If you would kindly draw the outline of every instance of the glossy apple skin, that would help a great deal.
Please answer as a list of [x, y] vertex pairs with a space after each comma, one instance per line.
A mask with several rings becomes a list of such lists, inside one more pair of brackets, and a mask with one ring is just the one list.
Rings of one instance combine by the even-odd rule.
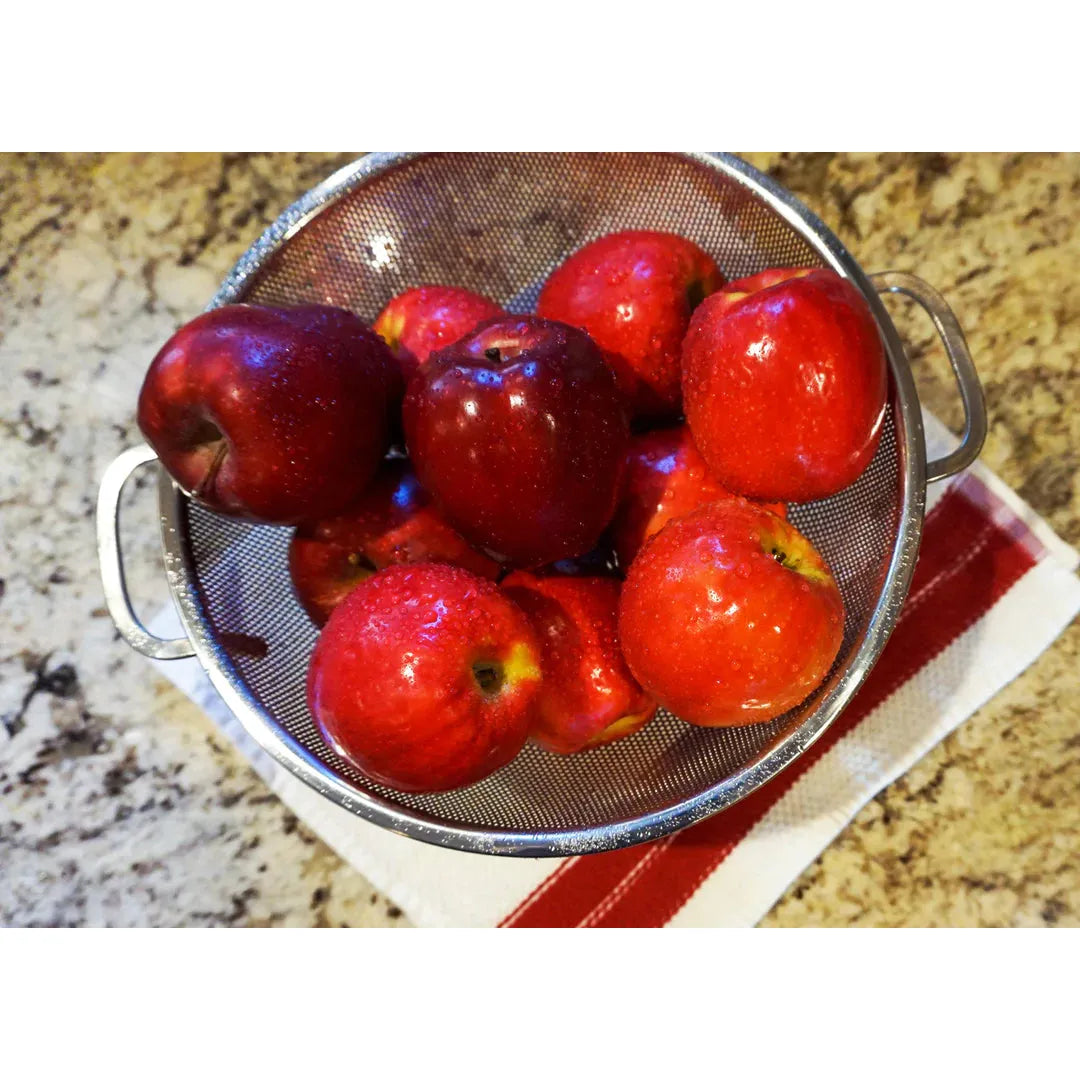
[[528, 617], [540, 644], [543, 678], [538, 697], [536, 718], [531, 735], [533, 741], [556, 753], [570, 754], [626, 737], [641, 729], [654, 716], [657, 705], [632, 677], [618, 646], [617, 629], [619, 583], [611, 578], [545, 575], [516, 571], [503, 580], [501, 588]]
[[303, 606], [316, 625], [323, 626], [333, 610], [356, 585], [388, 565], [439, 562], [455, 565], [494, 581], [502, 570], [498, 563], [471, 547], [435, 508], [406, 460], [388, 461], [371, 484], [354, 504], [341, 514], [298, 527], [289, 546], [289, 568], [294, 588]]
[[434, 353], [411, 380], [403, 411], [408, 450], [418, 476], [449, 520], [469, 541], [502, 560], [527, 569], [582, 554], [594, 546], [614, 511], [629, 435], [624, 402], [594, 343], [581, 330], [531, 316], [505, 316], [482, 325], [460, 342]]
[[681, 409], [681, 346], [694, 306], [724, 282], [712, 258], [689, 240], [670, 233], [632, 230], [604, 235], [573, 254], [550, 275], [539, 296], [536, 312], [543, 317], [559, 320], [586, 330], [604, 354], [630, 404], [633, 417], [649, 420], [674, 419]]
[[333, 336], [344, 341], [354, 341], [359, 334], [379, 356], [378, 368], [386, 389], [388, 428], [390, 436], [401, 440], [401, 408], [407, 381], [391, 350], [379, 350], [375, 343], [380, 337], [352, 312], [342, 308], [326, 305], [301, 305], [296, 307], [276, 309], [285, 313], [287, 317], [299, 322], [309, 329]]
[[426, 285], [408, 290], [394, 297], [377, 316], [372, 328], [386, 341], [400, 364], [406, 385], [419, 366], [426, 362], [432, 352], [458, 341], [482, 322], [503, 314], [503, 308], [486, 297], [456, 286]]
[[[416, 792], [448, 790], [477, 782], [509, 762], [520, 750], [535, 719], [535, 705], [541, 677], [538, 643], [525, 615], [492, 583], [446, 563], [390, 566], [357, 586], [333, 612], [316, 645], [308, 675], [308, 703], [318, 727], [332, 746], [373, 781], [399, 790]], [[473, 665], [502, 670], [499, 685], [484, 690]]]
[[734, 497], [707, 505], [669, 524], [647, 543], [631, 566], [620, 598], [619, 630], [623, 653], [632, 672], [646, 690], [684, 720], [702, 726], [732, 726], [767, 721], [798, 705], [820, 684], [830, 668], [842, 642], [844, 611], [838, 587], [816, 550], [791, 524], [750, 501]]
[[731, 490], [755, 499], [801, 502], [824, 498], [852, 485], [875, 455], [885, 415], [887, 382], [885, 355], [874, 319], [857, 288], [830, 270], [775, 270], [732, 283], [703, 302], [693, 316], [683, 347], [683, 387], [686, 416], [698, 447], [716, 479]]
[[289, 524], [335, 513], [355, 499], [373, 477], [387, 448], [390, 399], [401, 390], [396, 365], [384, 342], [350, 312], [313, 306], [285, 309], [232, 304], [200, 315], [175, 333], [152, 360], [137, 402], [139, 427], [169, 473], [184, 490], [213, 511], [271, 524]]
[[[686, 424], [646, 433], [632, 438], [618, 507], [609, 531], [621, 567], [626, 570], [646, 540], [658, 532], [670, 521], [684, 516], [701, 506], [732, 494], [710, 475]], [[770, 503], [766, 508], [786, 519], [786, 507], [781, 503]]]

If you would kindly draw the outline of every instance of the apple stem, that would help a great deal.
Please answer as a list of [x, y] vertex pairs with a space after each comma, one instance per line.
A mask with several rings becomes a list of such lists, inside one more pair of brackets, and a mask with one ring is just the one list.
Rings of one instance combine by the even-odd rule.
[[797, 570], [797, 563], [789, 558], [786, 553], [777, 548], [772, 548], [770, 553], [780, 565], [788, 569]]
[[218, 446], [214, 457], [206, 474], [194, 490], [193, 497], [200, 497], [213, 486], [228, 451], [228, 443], [223, 438]]

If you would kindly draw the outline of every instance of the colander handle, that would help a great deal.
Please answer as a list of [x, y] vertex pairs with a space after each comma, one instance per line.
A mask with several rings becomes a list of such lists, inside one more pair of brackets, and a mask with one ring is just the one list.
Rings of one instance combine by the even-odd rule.
[[145, 444], [125, 450], [106, 469], [99, 488], [96, 519], [97, 539], [100, 567], [107, 608], [119, 633], [137, 651], [150, 658], [165, 660], [191, 657], [196, 653], [187, 638], [167, 639], [157, 637], [145, 628], [133, 610], [127, 590], [119, 541], [119, 501], [125, 484], [137, 468], [157, 459], [153, 450]]
[[917, 302], [930, 316], [943, 344], [957, 381], [965, 414], [964, 432], [958, 447], [945, 457], [926, 463], [926, 482], [931, 483], [952, 476], [966, 468], [976, 460], [985, 440], [987, 429], [986, 407], [982, 388], [962, 330], [957, 319], [945, 300], [935, 289], [916, 275], [898, 271], [889, 271], [869, 275], [878, 293], [902, 293]]

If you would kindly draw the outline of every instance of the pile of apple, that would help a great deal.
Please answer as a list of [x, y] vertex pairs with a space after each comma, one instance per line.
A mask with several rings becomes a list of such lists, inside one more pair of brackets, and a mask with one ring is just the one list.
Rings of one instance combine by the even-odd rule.
[[692, 725], [723, 726], [767, 721], [800, 704], [825, 678], [842, 644], [844, 609], [835, 580], [813, 545], [786, 520], [786, 504], [828, 497], [853, 483], [874, 456], [886, 408], [886, 362], [874, 320], [857, 288], [827, 269], [777, 269], [726, 284], [708, 254], [679, 235], [634, 231], [603, 236], [574, 253], [545, 282], [535, 315], [508, 314], [484, 297], [449, 285], [414, 288], [391, 300], [370, 328], [349, 311], [323, 306], [218, 308], [182, 327], [153, 359], [139, 398], [138, 423], [164, 466], [190, 496], [216, 512], [295, 528], [288, 563], [296, 594], [320, 630], [306, 688], [313, 718], [335, 750], [377, 783], [407, 791], [443, 791], [476, 782], [512, 760], [529, 738], [555, 753], [572, 754], [631, 735], [649, 722], [661, 704]]

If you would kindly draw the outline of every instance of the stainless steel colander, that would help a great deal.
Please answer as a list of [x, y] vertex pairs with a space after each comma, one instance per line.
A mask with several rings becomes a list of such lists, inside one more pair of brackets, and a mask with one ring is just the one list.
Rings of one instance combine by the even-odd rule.
[[[348, 307], [370, 322], [391, 295], [421, 283], [455, 283], [487, 294], [514, 311], [529, 311], [548, 272], [581, 244], [614, 229], [657, 228], [687, 236], [710, 253], [729, 280], [776, 266], [827, 265], [860, 288], [878, 322], [891, 369], [891, 407], [878, 453], [856, 485], [826, 501], [790, 507], [791, 520], [818, 546], [837, 577], [847, 610], [844, 642], [828, 680], [801, 707], [769, 723], [732, 729], [697, 729], [664, 712], [631, 738], [566, 759], [530, 745], [512, 764], [477, 785], [440, 795], [403, 794], [371, 783], [332, 751], [315, 729], [305, 702], [305, 668], [318, 633], [292, 594], [286, 561], [290, 529], [255, 526], [216, 515], [192, 503], [160, 469], [159, 498], [165, 569], [187, 636], [171, 642], [154, 637], [140, 624], [126, 595], [117, 532], [117, 507], [124, 482], [136, 467], [155, 458], [145, 445], [124, 452], [107, 470], [99, 494], [98, 535], [106, 599], [120, 633], [139, 651], [154, 658], [198, 657], [215, 686], [251, 736], [282, 765], [327, 797], [360, 816], [423, 841], [488, 854], [554, 855], [591, 853], [653, 839], [722, 810], [763, 784], [806, 750], [843, 709], [878, 658], [907, 592], [920, 539], [926, 483], [954, 474], [975, 459], [986, 431], [983, 397], [960, 329], [941, 297], [912, 275], [889, 273], [867, 277], [833, 234], [790, 194], [737, 158], [710, 154], [370, 155], [336, 173], [285, 211], [239, 261], [209, 306], [241, 301], [275, 304], [323, 303]], [[946, 346], [966, 410], [966, 432], [956, 452], [927, 466], [917, 396], [903, 349], [877, 291], [903, 291], [927, 308]]]

